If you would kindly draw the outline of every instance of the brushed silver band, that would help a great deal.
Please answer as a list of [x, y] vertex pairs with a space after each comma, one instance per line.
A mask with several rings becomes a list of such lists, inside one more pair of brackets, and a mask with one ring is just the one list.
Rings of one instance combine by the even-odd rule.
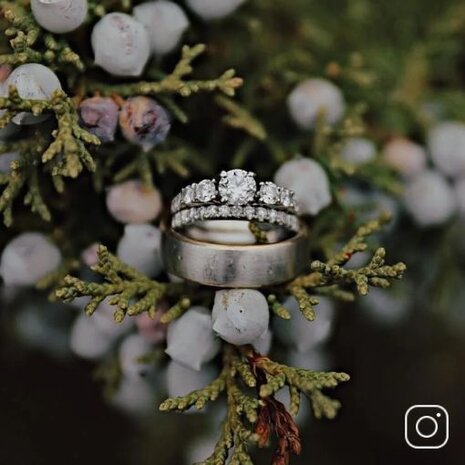
[[163, 233], [162, 242], [162, 255], [165, 267], [168, 273], [183, 279], [209, 286], [227, 288], [256, 288], [280, 284], [291, 280], [304, 271], [309, 260], [307, 228], [302, 223], [296, 235], [277, 243], [267, 244], [241, 245], [220, 244], [203, 242], [192, 239], [170, 228]]

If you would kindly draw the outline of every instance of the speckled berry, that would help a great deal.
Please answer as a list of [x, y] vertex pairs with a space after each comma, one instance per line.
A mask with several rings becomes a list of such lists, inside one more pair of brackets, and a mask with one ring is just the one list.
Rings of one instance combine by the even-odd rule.
[[331, 82], [323, 79], [308, 79], [297, 85], [290, 94], [287, 101], [289, 111], [292, 118], [299, 127], [304, 130], [314, 128], [319, 116], [320, 116], [329, 124], [334, 124], [342, 118], [345, 110], [345, 102], [341, 90]]
[[[59, 79], [52, 70], [45, 66], [37, 63], [29, 63], [20, 66], [13, 70], [1, 88], [2, 97], [8, 95], [9, 86], [15, 86], [21, 98], [25, 99], [42, 100], [48, 100], [56, 90], [62, 89]], [[12, 122], [19, 125], [35, 124], [43, 121], [47, 119], [50, 114], [44, 114], [36, 116], [28, 112], [21, 112], [13, 117]]]
[[150, 41], [144, 25], [125, 13], [109, 13], [102, 18], [94, 27], [91, 37], [91, 42], [95, 57], [95, 63], [111, 74], [119, 76], [139, 76], [142, 72], [150, 56]]
[[118, 123], [119, 106], [111, 98], [93, 97], [82, 101], [79, 106], [80, 120], [81, 125], [88, 131], [98, 137], [102, 143], [113, 141]]
[[295, 198], [301, 213], [306, 214], [315, 215], [330, 204], [332, 200], [329, 181], [325, 171], [316, 161], [308, 158], [297, 158], [284, 163], [277, 171], [274, 178], [276, 184], [290, 189], [295, 192]]
[[155, 100], [142, 96], [138, 96], [129, 99], [125, 102], [121, 109], [119, 117], [119, 122], [121, 130], [125, 138], [129, 141], [140, 146], [145, 150], [149, 150], [165, 140], [170, 130], [171, 124], [169, 113], [160, 105]]
[[106, 200], [107, 209], [116, 220], [122, 223], [130, 223], [137, 224], [150, 222], [157, 218], [161, 211], [162, 207], [161, 195], [157, 189], [144, 186], [143, 182], [136, 180], [129, 180], [122, 183], [114, 185], [108, 189]]
[[438, 124], [431, 129], [428, 134], [428, 146], [433, 162], [440, 171], [447, 176], [458, 177], [465, 175], [465, 124], [457, 121], [447, 121]]
[[185, 0], [190, 9], [192, 10], [203, 19], [208, 20], [219, 19], [227, 16], [234, 12], [245, 0]]
[[151, 51], [157, 55], [163, 55], [169, 53], [177, 47], [181, 39], [183, 34], [189, 25], [189, 21], [186, 15], [180, 6], [171, 1], [161, 0], [146, 2], [136, 6], [133, 11], [134, 17], [145, 26], [150, 39]]
[[414, 177], [405, 187], [404, 198], [405, 206], [417, 224], [424, 227], [438, 225], [442, 224], [451, 218], [456, 209], [456, 200], [452, 189], [448, 182], [441, 174], [431, 170], [427, 170]]
[[31, 7], [33, 15], [38, 24], [48, 31], [54, 33], [65, 33], [73, 31], [83, 24], [86, 18], [88, 10], [88, 4], [87, 0], [31, 0]]

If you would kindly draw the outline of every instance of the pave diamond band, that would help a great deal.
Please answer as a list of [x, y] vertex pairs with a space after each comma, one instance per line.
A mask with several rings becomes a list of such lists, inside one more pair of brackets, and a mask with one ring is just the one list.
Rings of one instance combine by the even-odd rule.
[[262, 223], [267, 223], [283, 227], [293, 232], [299, 231], [299, 221], [296, 215], [287, 213], [284, 211], [271, 208], [246, 206], [247, 207], [222, 205], [221, 206], [211, 205], [209, 206], [193, 207], [179, 211], [172, 216], [171, 226], [174, 230], [181, 229], [189, 226], [201, 221], [224, 219], [229, 219], [255, 221]]
[[218, 182], [211, 179], [206, 179], [183, 188], [181, 192], [173, 199], [170, 211], [174, 214], [184, 209], [194, 207], [214, 205], [218, 206], [222, 205], [235, 206], [265, 207], [285, 211], [292, 214], [297, 214], [297, 209], [293, 191], [276, 185], [272, 182], [262, 182], [257, 186], [254, 173], [238, 169], [223, 171]]

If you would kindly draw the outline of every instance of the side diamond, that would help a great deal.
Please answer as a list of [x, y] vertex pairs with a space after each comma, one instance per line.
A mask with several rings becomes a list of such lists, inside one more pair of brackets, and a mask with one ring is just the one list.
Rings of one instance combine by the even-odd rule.
[[288, 207], [295, 207], [295, 195], [293, 191], [288, 189], [283, 188], [281, 192], [281, 202], [283, 206]]
[[195, 197], [197, 201], [204, 202], [208, 202], [212, 200], [216, 197], [217, 192], [215, 182], [212, 180], [203, 180], [197, 184], [195, 190]]
[[193, 187], [192, 186], [188, 186], [183, 189], [182, 194], [182, 203], [186, 205], [193, 203], [195, 199], [195, 192]]
[[280, 189], [277, 185], [272, 182], [261, 182], [259, 192], [259, 200], [268, 205], [275, 205], [279, 203], [280, 199]]

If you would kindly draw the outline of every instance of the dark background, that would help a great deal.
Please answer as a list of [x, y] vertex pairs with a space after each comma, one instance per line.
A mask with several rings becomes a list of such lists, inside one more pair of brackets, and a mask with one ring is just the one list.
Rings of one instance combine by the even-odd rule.
[[[444, 324], [445, 319], [416, 308], [406, 324], [389, 329], [373, 323], [355, 308], [340, 309], [336, 333], [328, 345], [333, 357], [333, 368], [351, 373], [351, 381], [339, 387], [333, 394], [342, 401], [343, 406], [336, 421], [312, 421], [302, 433], [304, 445], [302, 457], [292, 459], [294, 464], [334, 465], [343, 463], [358, 464], [433, 464], [456, 465], [463, 463], [465, 431], [465, 342], [462, 329]], [[0, 350], [0, 464], [11, 465], [96, 465], [109, 464], [116, 465], [183, 464], [183, 448], [178, 444], [203, 433], [204, 416], [161, 414], [155, 408], [147, 423], [135, 424], [103, 403], [100, 386], [91, 379], [92, 366], [76, 360], [55, 361], [44, 355], [17, 345], [11, 339], [3, 338]], [[404, 412], [414, 404], [440, 404], [448, 410], [450, 418], [450, 440], [441, 450], [413, 450], [404, 442]], [[269, 450], [257, 454], [264, 459], [256, 463], [270, 463]]]

